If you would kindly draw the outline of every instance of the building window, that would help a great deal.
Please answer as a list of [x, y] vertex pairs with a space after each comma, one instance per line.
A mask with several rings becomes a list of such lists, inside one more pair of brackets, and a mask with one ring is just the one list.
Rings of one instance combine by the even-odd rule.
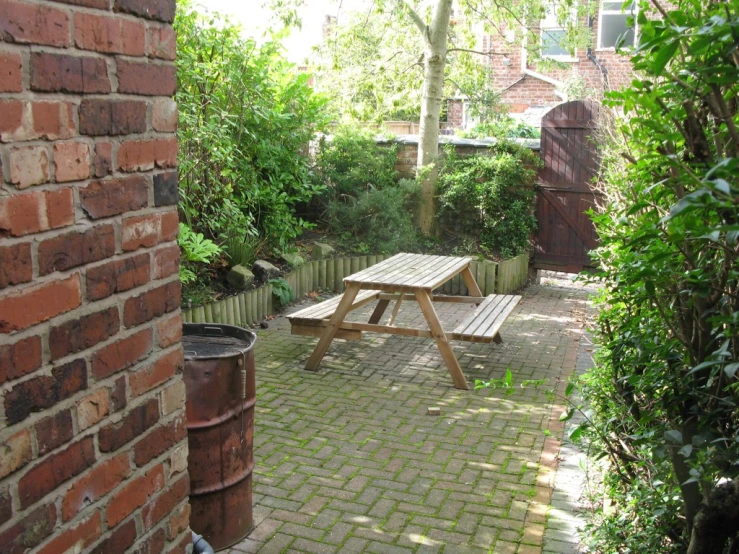
[[621, 47], [634, 47], [636, 32], [635, 26], [636, 18], [636, 1], [624, 6], [624, 2], [617, 0], [604, 0], [601, 6], [599, 24], [599, 32], [598, 47], [602, 49], [611, 48], [615, 48], [617, 44]]
[[561, 61], [576, 61], [571, 51], [565, 47], [567, 32], [560, 21], [558, 20], [556, 4], [549, 4], [546, 8], [546, 13], [540, 24], [541, 40], [541, 53], [542, 57], [554, 59]]

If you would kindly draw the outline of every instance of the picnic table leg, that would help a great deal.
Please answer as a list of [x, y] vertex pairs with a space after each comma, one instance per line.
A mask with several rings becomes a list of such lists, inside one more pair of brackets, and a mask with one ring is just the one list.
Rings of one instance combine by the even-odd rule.
[[349, 284], [346, 289], [338, 306], [329, 321], [316, 347], [306, 363], [305, 370], [316, 371], [320, 363], [344, 319], [347, 313], [348, 313], [359, 290], [359, 285], [353, 284]]
[[494, 343], [499, 344], [503, 342], [503, 341], [499, 333], [495, 333], [497, 334], [493, 337], [493, 342], [496, 342]]
[[389, 304], [390, 300], [380, 300], [378, 303], [369, 320], [368, 323], [373, 324], [377, 324], [380, 320]]
[[456, 358], [446, 335], [439, 321], [428, 292], [424, 290], [417, 290], [415, 293], [419, 306], [428, 324], [440, 352], [454, 383], [455, 388], [468, 390], [469, 388], [464, 375]]
[[471, 271], [469, 265], [461, 273], [463, 279], [467, 287], [468, 291], [468, 295], [471, 297], [483, 297], [482, 293]]

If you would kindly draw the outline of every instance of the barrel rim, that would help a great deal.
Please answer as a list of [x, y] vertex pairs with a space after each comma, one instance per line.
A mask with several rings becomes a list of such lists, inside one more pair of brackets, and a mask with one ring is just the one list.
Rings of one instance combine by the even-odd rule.
[[[246, 345], [241, 347], [234, 345], [232, 351], [209, 355], [198, 355], [192, 351], [184, 350], [184, 358], [186, 361], [193, 360], [204, 360], [232, 358], [236, 355], [234, 349], [242, 356], [252, 351], [257, 340], [257, 335], [252, 331], [238, 326], [225, 324], [213, 323], [183, 323], [182, 328], [182, 332], [183, 340], [186, 336], [212, 337], [229, 337], [243, 341]], [[208, 334], [205, 329], [217, 329], [223, 332], [221, 335]]]

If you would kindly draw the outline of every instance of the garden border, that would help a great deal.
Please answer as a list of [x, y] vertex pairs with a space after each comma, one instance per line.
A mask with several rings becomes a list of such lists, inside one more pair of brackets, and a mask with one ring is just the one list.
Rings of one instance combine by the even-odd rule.
[[[183, 321], [187, 323], [221, 323], [242, 326], [255, 326], [267, 316], [275, 314], [275, 305], [272, 293], [272, 285], [267, 284], [258, 288], [221, 299], [215, 302], [182, 311]], [[391, 256], [381, 255], [356, 256], [314, 260], [305, 263], [283, 277], [293, 290], [296, 299], [300, 299], [307, 293], [318, 289], [333, 291], [338, 293], [343, 291], [343, 278], [373, 265]], [[503, 262], [479, 261], [472, 261], [471, 269], [484, 296], [494, 293], [506, 294], [520, 288], [526, 283], [528, 276], [529, 253], [527, 252]], [[458, 275], [438, 289], [442, 294], [466, 295], [467, 290], [461, 276]]]

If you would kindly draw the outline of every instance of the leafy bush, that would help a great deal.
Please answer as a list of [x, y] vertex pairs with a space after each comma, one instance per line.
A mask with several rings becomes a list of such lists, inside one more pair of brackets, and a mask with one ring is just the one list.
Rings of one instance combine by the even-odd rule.
[[180, 278], [183, 284], [187, 285], [196, 281], [200, 266], [210, 264], [217, 256], [221, 254], [222, 250], [218, 245], [209, 239], [205, 238], [203, 234], [194, 232], [185, 223], [179, 223], [178, 245], [180, 246], [182, 256], [180, 268]]
[[412, 251], [418, 247], [418, 233], [413, 221], [414, 204], [418, 201], [419, 186], [413, 180], [402, 180], [399, 185], [387, 187], [381, 190], [373, 188], [361, 193], [356, 197], [350, 196], [330, 201], [327, 210], [327, 218], [332, 230], [338, 234], [351, 246], [360, 251], [376, 253], [396, 253], [402, 251]]
[[371, 131], [348, 127], [341, 127], [330, 137], [321, 139], [316, 160], [315, 174], [319, 184], [327, 187], [325, 195], [326, 201], [339, 200], [345, 197], [358, 197], [363, 193], [372, 190], [381, 190], [395, 185], [400, 177], [395, 169], [398, 146], [384, 147], [377, 144], [376, 134]]
[[189, 226], [211, 238], [225, 234], [232, 228], [253, 233], [254, 228], [274, 246], [283, 247], [308, 224], [294, 215], [294, 205], [306, 202], [322, 189], [311, 180], [307, 147], [310, 141], [326, 122], [324, 99], [312, 91], [306, 74], [296, 74], [294, 67], [284, 60], [278, 44], [269, 41], [258, 47], [254, 40], [242, 38], [241, 29], [220, 15], [200, 15], [189, 2], [179, 2], [175, 26], [177, 33], [177, 60], [179, 127], [181, 196], [180, 211]]
[[290, 303], [294, 298], [294, 292], [285, 279], [280, 278], [278, 279], [271, 279], [267, 282], [272, 286], [272, 293], [278, 307], [283, 307]]
[[602, 209], [593, 217], [602, 243], [596, 254], [601, 270], [596, 279], [604, 288], [596, 328], [599, 347], [595, 368], [583, 379], [583, 393], [593, 409], [586, 430], [595, 449], [609, 461], [608, 490], [617, 503], [616, 515], [601, 514], [592, 526], [593, 548], [603, 552], [716, 553], [735, 552], [739, 539], [739, 424], [737, 405], [739, 386], [739, 128], [739, 66], [736, 55], [739, 44], [739, 4], [677, 1], [674, 9], [657, 19], [639, 9], [640, 41], [631, 58], [642, 77], [625, 90], [611, 94], [609, 103], [626, 115], [613, 123], [601, 142], [611, 141], [604, 157]]
[[238, 264], [249, 268], [257, 258], [260, 250], [264, 247], [264, 241], [260, 240], [257, 236], [234, 229], [229, 229], [226, 235], [226, 239], [223, 245], [223, 252], [230, 268]]
[[532, 211], [535, 194], [534, 185], [536, 177], [536, 169], [541, 163], [539, 158], [530, 150], [509, 142], [502, 142], [495, 145], [489, 155], [475, 155], [464, 158], [458, 156], [452, 147], [447, 149], [446, 160], [439, 174], [440, 212], [442, 228], [477, 238], [481, 246], [504, 257], [511, 257], [527, 251], [530, 245], [530, 237], [537, 223]]

